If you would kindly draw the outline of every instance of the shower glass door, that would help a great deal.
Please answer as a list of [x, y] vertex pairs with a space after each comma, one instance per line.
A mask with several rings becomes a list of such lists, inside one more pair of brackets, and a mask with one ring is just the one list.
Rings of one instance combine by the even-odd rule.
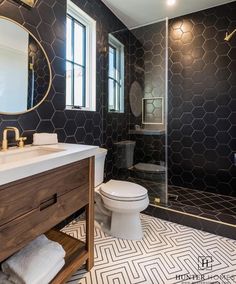
[[167, 204], [168, 190], [168, 178], [167, 139], [168, 95], [168, 18], [163, 21], [139, 27], [131, 30], [129, 44], [129, 91], [129, 140], [135, 142], [133, 164], [129, 169], [129, 180], [142, 185], [148, 190], [151, 205], [159, 206]]

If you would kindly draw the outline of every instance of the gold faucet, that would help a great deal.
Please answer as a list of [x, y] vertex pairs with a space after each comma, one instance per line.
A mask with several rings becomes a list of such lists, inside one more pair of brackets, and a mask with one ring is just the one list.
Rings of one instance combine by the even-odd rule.
[[24, 146], [24, 141], [28, 138], [24, 137], [20, 137], [20, 135], [19, 130], [15, 127], [6, 127], [3, 132], [2, 149], [2, 151], [6, 151], [8, 149], [8, 145], [7, 134], [9, 131], [14, 131], [15, 135], [15, 141], [17, 142], [17, 146], [20, 148], [23, 148]]

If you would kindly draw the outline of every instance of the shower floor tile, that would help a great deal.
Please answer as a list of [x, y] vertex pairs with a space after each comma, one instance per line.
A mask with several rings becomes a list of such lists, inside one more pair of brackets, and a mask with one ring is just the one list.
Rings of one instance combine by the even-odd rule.
[[214, 220], [236, 225], [236, 197], [227, 196], [206, 192], [201, 192], [192, 189], [173, 186], [168, 186], [168, 194], [177, 196], [176, 200], [169, 199], [168, 205], [166, 207], [181, 211], [186, 213], [193, 214], [203, 217], [209, 218]]
[[[95, 230], [95, 267], [89, 272], [83, 269], [78, 270], [67, 283], [74, 284], [142, 284], [157, 284], [161, 283], [165, 284], [184, 283], [203, 283], [197, 279], [207, 280], [204, 283], [235, 283], [236, 279], [236, 241], [166, 221], [142, 214], [141, 217], [144, 234], [143, 240], [139, 241], [131, 241], [114, 238], [105, 234], [97, 228]], [[85, 239], [85, 222], [81, 221], [74, 221], [64, 228], [63, 231], [70, 235], [83, 240]], [[194, 281], [192, 279], [184, 281], [188, 277], [195, 277]]]
[[[127, 180], [131, 182], [137, 183], [147, 188], [151, 205], [156, 205], [164, 207], [186, 213], [211, 219], [212, 220], [227, 223], [232, 225], [236, 225], [236, 197], [228, 196], [186, 188], [168, 185], [168, 198], [166, 192], [166, 187], [164, 182], [160, 182], [143, 179], [135, 177], [129, 177]], [[162, 202], [158, 203], [159, 199]]]

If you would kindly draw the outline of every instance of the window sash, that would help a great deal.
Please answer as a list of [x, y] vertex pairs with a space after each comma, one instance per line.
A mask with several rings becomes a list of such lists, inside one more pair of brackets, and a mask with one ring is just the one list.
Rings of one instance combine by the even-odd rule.
[[[79, 104], [83, 107], [71, 106], [70, 92], [67, 92], [66, 97], [66, 109], [75, 109], [86, 111], [96, 111], [96, 49], [97, 45], [96, 38], [96, 21], [74, 3], [70, 0], [67, 0], [67, 15], [73, 18], [83, 25], [76, 28], [78, 32], [75, 38], [80, 39], [82, 38], [82, 26], [86, 27], [86, 33], [84, 33], [85, 38], [84, 40], [85, 46], [84, 51], [86, 51], [83, 57], [85, 61], [81, 61], [81, 57], [76, 56], [74, 62], [80, 65], [75, 65], [75, 69], [80, 69], [80, 71], [77, 71], [77, 80], [82, 80], [81, 76], [85, 75], [87, 78], [83, 77], [84, 86], [86, 86], [84, 93], [85, 100]], [[75, 88], [75, 100], [75, 105], [77, 101], [78, 88]], [[78, 56], [82, 49], [81, 45], [77, 44], [76, 43], [75, 48], [79, 46], [79, 51]], [[70, 86], [66, 90], [70, 90], [71, 83], [70, 78], [67, 78], [67, 81]], [[72, 57], [66, 55], [66, 59], [72, 61]], [[84, 73], [81, 66], [85, 66], [85, 70]], [[67, 37], [70, 42], [72, 40]], [[69, 76], [71, 71], [68, 71]], [[82, 86], [82, 84], [79, 85]]]
[[[67, 14], [67, 23], [68, 25], [68, 20], [70, 20], [71, 27], [70, 32], [71, 30], [71, 34], [69, 35], [69, 39], [71, 39], [71, 42], [69, 43], [71, 51], [71, 58], [66, 58], [66, 65], [67, 67], [69, 63], [72, 66], [71, 71], [71, 75], [70, 86], [67, 86], [67, 93], [70, 89], [71, 94], [70, 95], [70, 99], [67, 99], [67, 106], [78, 108], [86, 107], [86, 26], [85, 26], [73, 17], [71, 15]], [[75, 61], [75, 29], [76, 25], [80, 26], [82, 29], [82, 40], [83, 42], [81, 48], [81, 64]], [[77, 90], [75, 85], [76, 77], [76, 70], [79, 71], [78, 67], [81, 68], [82, 73], [81, 88], [81, 92], [80, 92], [79, 85]], [[76, 97], [76, 92], [81, 93], [77, 95], [81, 95], [81, 99], [80, 97]], [[67, 83], [68, 85], [68, 78], [67, 76]], [[67, 57], [68, 57], [68, 50], [67, 51]], [[79, 77], [78, 76], [77, 80], [79, 81]], [[68, 45], [67, 44], [67, 49], [68, 49]], [[68, 98], [68, 93], [67, 96]]]
[[[120, 111], [121, 101], [121, 90], [122, 86], [121, 77], [121, 62], [122, 58], [121, 50], [115, 46], [111, 44], [109, 44], [109, 74], [108, 78], [109, 102], [109, 111], [117, 112]], [[111, 63], [111, 56], [110, 52], [111, 48], [113, 51], [113, 58]], [[110, 84], [111, 80], [113, 82], [112, 87]]]
[[[121, 84], [113, 78], [109, 77], [108, 83], [109, 87], [109, 110], [113, 112], [116, 112], [120, 110], [121, 100]], [[109, 84], [112, 83], [112, 86]]]
[[[109, 55], [110, 53], [110, 49], [112, 49], [114, 50], [113, 61], [113, 67], [112, 65], [113, 70], [112, 75], [110, 71], [111, 66], [109, 61], [109, 77], [110, 77], [118, 81], [122, 80], [121, 79], [121, 50], [114, 46], [110, 44], [109, 47]], [[110, 55], [109, 58], [110, 60]]]

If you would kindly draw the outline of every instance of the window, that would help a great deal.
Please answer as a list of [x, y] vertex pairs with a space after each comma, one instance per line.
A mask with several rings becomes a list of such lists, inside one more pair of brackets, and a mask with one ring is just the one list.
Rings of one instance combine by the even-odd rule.
[[108, 107], [110, 112], [120, 112], [120, 113], [124, 112], [124, 45], [113, 36], [109, 34], [109, 72], [108, 79], [109, 105]]
[[66, 105], [67, 109], [78, 109], [94, 111], [96, 110], [96, 22], [82, 10], [69, 0], [67, 8], [67, 39], [66, 62]]

